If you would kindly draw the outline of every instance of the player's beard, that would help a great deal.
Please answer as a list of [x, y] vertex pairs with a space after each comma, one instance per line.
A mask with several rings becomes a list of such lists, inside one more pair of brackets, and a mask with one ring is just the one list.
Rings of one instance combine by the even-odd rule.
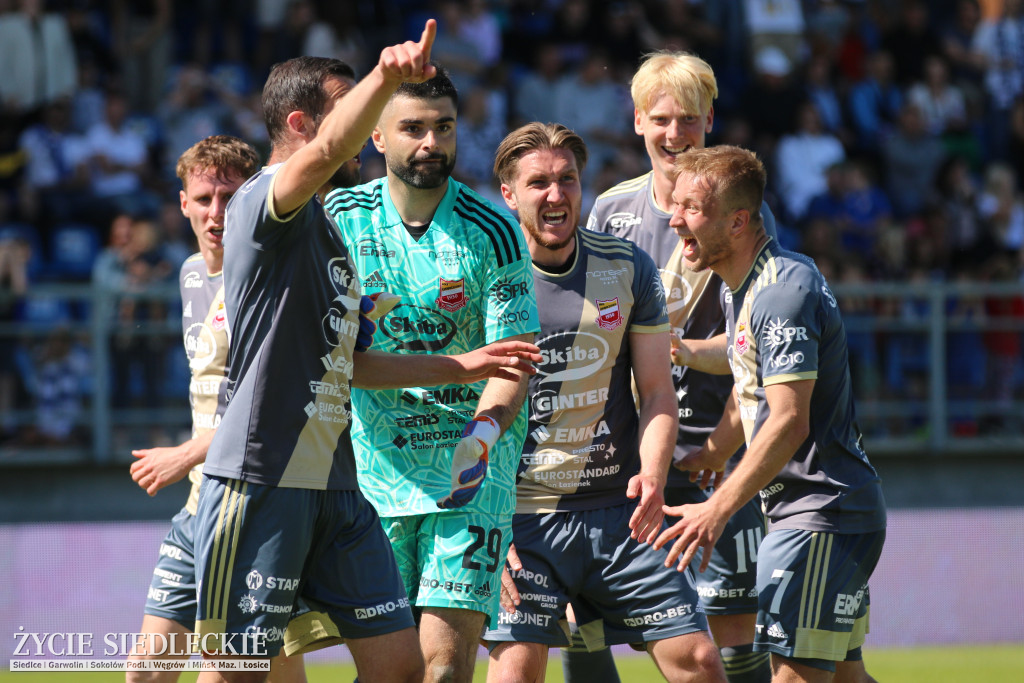
[[522, 225], [535, 243], [544, 248], [553, 251], [557, 251], [563, 248], [572, 242], [575, 237], [578, 228], [571, 231], [565, 239], [556, 241], [543, 234], [539, 228], [535, 219], [531, 217], [521, 217], [521, 221]]
[[354, 187], [362, 182], [361, 175], [361, 168], [357, 165], [353, 165], [348, 162], [344, 162], [335, 172], [331, 177], [328, 183], [335, 188], [349, 188]]
[[454, 150], [450, 157], [440, 153], [429, 155], [426, 160], [438, 160], [440, 164], [432, 164], [426, 167], [417, 162], [425, 160], [413, 160], [407, 163], [403, 163], [393, 160], [387, 160], [391, 170], [398, 178], [407, 184], [418, 189], [435, 189], [444, 185], [451, 175], [455, 166], [456, 156]]

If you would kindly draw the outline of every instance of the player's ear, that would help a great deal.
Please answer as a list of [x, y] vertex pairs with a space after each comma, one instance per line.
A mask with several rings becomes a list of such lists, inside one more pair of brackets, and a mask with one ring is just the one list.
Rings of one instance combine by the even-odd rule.
[[187, 209], [187, 195], [185, 190], [179, 190], [180, 208], [183, 215], [187, 218], [190, 218]]
[[713, 126], [714, 116], [714, 109], [712, 105], [708, 112], [706, 117], [705, 130], [705, 134], [710, 134], [712, 130]]
[[371, 139], [376, 149], [379, 153], [385, 153], [385, 146], [382, 132], [379, 126], [374, 128], [371, 134]]
[[518, 211], [518, 208], [515, 196], [510, 185], [502, 183], [500, 188], [502, 196], [510, 209], [514, 211]]
[[295, 110], [289, 113], [286, 118], [286, 127], [301, 136], [311, 139], [315, 134], [315, 130], [311, 130], [309, 118], [303, 112]]
[[730, 231], [733, 236], [738, 235], [750, 222], [750, 212], [746, 209], [739, 209], [734, 212], [733, 220]]
[[634, 108], [634, 128], [635, 132], [639, 135], [643, 135], [643, 123], [644, 113], [637, 108]]

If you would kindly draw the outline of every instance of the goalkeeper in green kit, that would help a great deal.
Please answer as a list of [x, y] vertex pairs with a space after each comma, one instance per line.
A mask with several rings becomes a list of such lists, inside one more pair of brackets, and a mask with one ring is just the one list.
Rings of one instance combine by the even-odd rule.
[[[354, 390], [352, 436], [361, 490], [376, 508], [392, 545], [410, 601], [421, 612], [419, 631], [428, 680], [471, 681], [481, 632], [486, 623], [496, 624], [501, 580], [515, 506], [515, 476], [527, 425], [523, 403], [528, 385], [524, 374], [510, 369], [506, 374], [475, 384], [393, 390]], [[373, 145], [385, 156], [387, 176], [353, 188], [338, 189], [327, 196], [325, 206], [349, 248], [365, 295], [386, 292], [399, 296], [401, 301], [379, 319], [373, 348], [395, 353], [455, 354], [501, 340], [531, 341], [539, 329], [530, 257], [516, 219], [450, 176], [455, 162], [457, 91], [441, 67], [437, 76], [421, 84], [400, 87], [387, 103], [372, 135]]]

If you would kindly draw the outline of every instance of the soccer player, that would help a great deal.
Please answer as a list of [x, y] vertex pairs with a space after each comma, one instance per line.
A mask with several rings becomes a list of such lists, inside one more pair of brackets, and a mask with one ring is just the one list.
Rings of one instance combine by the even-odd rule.
[[[521, 372], [534, 347], [527, 344], [496, 345], [457, 356], [400, 356], [367, 351], [354, 358], [362, 293], [344, 241], [327, 218], [320, 201], [337, 169], [359, 152], [390, 96], [403, 80], [423, 81], [434, 75], [428, 59], [437, 24], [429, 19], [420, 40], [384, 49], [375, 68], [355, 86], [352, 70], [337, 60], [300, 57], [275, 66], [264, 87], [263, 106], [272, 143], [270, 164], [236, 191], [226, 213], [224, 273], [225, 307], [232, 337], [228, 381], [229, 402], [208, 451], [195, 521], [198, 613], [195, 628], [205, 655], [273, 657], [283, 648], [291, 655], [346, 640], [362, 680], [422, 680], [423, 668], [407, 598], [376, 512], [358, 491], [349, 433], [351, 383], [373, 387], [472, 381], [498, 373]], [[263, 681], [265, 671], [202, 671], [200, 680]]]
[[[571, 600], [581, 637], [594, 649], [618, 643], [642, 643], [668, 680], [726, 681], [724, 671], [690, 577], [668, 569], [649, 544], [663, 528], [663, 494], [678, 421], [670, 375], [668, 319], [662, 286], [653, 260], [633, 243], [618, 237], [578, 229], [582, 199], [580, 176], [587, 159], [587, 146], [579, 136], [560, 124], [530, 123], [510, 133], [499, 146], [494, 166], [506, 204], [518, 213], [533, 264], [541, 326], [538, 343], [546, 360], [530, 383], [529, 426], [518, 475], [516, 513], [513, 524], [515, 547], [524, 569], [512, 573], [521, 600], [513, 615], [503, 614], [498, 627], [483, 634], [491, 649], [488, 680], [542, 680], [550, 647], [568, 646], [566, 608]], [[635, 402], [630, 382], [635, 382], [639, 403]]]
[[[183, 263], [179, 278], [182, 307], [183, 342], [191, 373], [189, 397], [192, 413], [192, 438], [177, 446], [135, 450], [132, 454], [139, 459], [130, 466], [133, 480], [151, 495], [188, 475], [192, 485], [186, 505], [171, 521], [171, 528], [162, 544], [146, 600], [140, 638], [129, 660], [136, 661], [151, 659], [185, 659], [191, 655], [188, 638], [195, 620], [196, 606], [193, 524], [206, 451], [226, 404], [228, 338], [222, 281], [224, 215], [226, 205], [238, 188], [261, 167], [257, 151], [239, 138], [215, 134], [196, 143], [179, 157], [176, 172], [183, 186], [179, 193], [181, 210], [191, 225], [200, 251]], [[301, 657], [289, 658], [282, 655], [271, 661], [273, 681], [305, 681]], [[178, 671], [127, 671], [126, 681], [172, 683], [180, 677]]]
[[[508, 547], [514, 503], [515, 471], [525, 434], [525, 377], [498, 378], [472, 386], [354, 392], [353, 438], [361, 489], [377, 509], [393, 547], [411, 601], [421, 612], [419, 627], [428, 680], [471, 681], [482, 627], [499, 612], [500, 576]], [[464, 351], [495, 340], [531, 340], [538, 327], [532, 275], [523, 237], [512, 216], [451, 177], [456, 151], [457, 90], [442, 68], [436, 76], [422, 83], [403, 83], [387, 104], [372, 134], [373, 145], [385, 156], [386, 176], [358, 187], [329, 194], [326, 206], [351, 250], [367, 293], [384, 290], [401, 297], [401, 302], [379, 321], [378, 348], [402, 354], [411, 352], [448, 353]], [[487, 474], [481, 485], [478, 475], [484, 467]]]
[[782, 249], [764, 230], [760, 213], [766, 177], [764, 167], [752, 152], [726, 145], [680, 154], [670, 224], [679, 237], [690, 269], [715, 271], [729, 288], [724, 299], [729, 360], [735, 383], [735, 395], [703, 449], [686, 456], [680, 464], [691, 471], [722, 468], [737, 446], [746, 441], [746, 453], [729, 477], [702, 503], [666, 508], [666, 513], [682, 518], [657, 538], [657, 548], [676, 538], [665, 564], [677, 561], [680, 571], [688, 567], [698, 549], [703, 549], [702, 570], [711, 561], [710, 551], [728, 521], [749, 500], [759, 494], [769, 525], [758, 553], [756, 651], [772, 653], [773, 681], [832, 681], [869, 681], [860, 653], [868, 621], [868, 581], [879, 559], [885, 536], [886, 515], [879, 477], [863, 451], [853, 403], [845, 330], [835, 298], [811, 259]]
[[[676, 159], [690, 150], [703, 148], [714, 121], [713, 101], [718, 93], [714, 72], [704, 60], [686, 53], [665, 51], [651, 54], [632, 77], [631, 92], [635, 107], [635, 131], [643, 137], [652, 170], [615, 186], [598, 197], [589, 217], [588, 228], [630, 239], [651, 255], [660, 271], [665, 290], [674, 348], [672, 374], [678, 405], [678, 428], [673, 459], [677, 462], [699, 448], [720, 419], [732, 386], [725, 354], [725, 322], [720, 300], [721, 279], [710, 270], [695, 272], [688, 268], [687, 257], [670, 224]], [[764, 519], [757, 500], [751, 500], [731, 517], [704, 573], [695, 573], [696, 586], [731, 683], [764, 683], [772, 677], [767, 654], [752, 651], [757, 608], [756, 580], [758, 544], [764, 533]], [[574, 647], [563, 660], [567, 678], [581, 683], [611, 666], [609, 654], [587, 654]], [[701, 502], [708, 495], [685, 473], [674, 468], [669, 473], [665, 496], [669, 505]], [[775, 235], [774, 219], [766, 204], [761, 209], [769, 235]]]

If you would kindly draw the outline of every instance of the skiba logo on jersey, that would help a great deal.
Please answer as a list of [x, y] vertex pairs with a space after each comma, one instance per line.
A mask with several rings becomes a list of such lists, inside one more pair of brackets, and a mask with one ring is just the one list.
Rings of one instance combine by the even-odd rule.
[[613, 330], [622, 324], [623, 321], [619, 305], [618, 298], [608, 300], [595, 300], [598, 308], [599, 314], [595, 321], [602, 328], [608, 330]]
[[457, 280], [447, 280], [443, 278], [439, 278], [439, 295], [436, 301], [437, 305], [447, 311], [453, 312], [465, 306], [467, 302], [464, 290], [464, 277]]

